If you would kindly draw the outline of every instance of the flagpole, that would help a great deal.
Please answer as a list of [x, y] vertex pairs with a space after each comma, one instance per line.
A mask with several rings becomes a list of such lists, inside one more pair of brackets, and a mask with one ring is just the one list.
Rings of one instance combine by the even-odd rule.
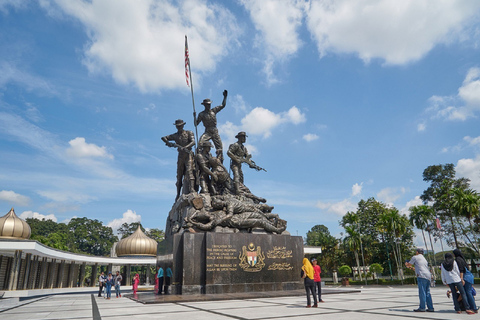
[[[195, 150], [197, 150], [198, 146], [198, 132], [196, 120], [196, 114], [194, 97], [193, 90], [193, 81], [191, 73], [191, 69], [189, 55], [188, 44], [187, 39], [187, 35], [185, 35], [185, 59], [186, 67], [188, 64], [188, 70], [190, 81], [190, 85], [192, 98], [193, 110], [193, 116], [195, 129], [196, 137], [196, 146]], [[187, 78], [187, 86], [188, 84], [188, 76]]]

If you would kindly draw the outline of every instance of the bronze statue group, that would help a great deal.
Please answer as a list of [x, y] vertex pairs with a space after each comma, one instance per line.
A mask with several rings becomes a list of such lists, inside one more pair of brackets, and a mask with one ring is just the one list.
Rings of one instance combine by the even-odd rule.
[[[234, 137], [238, 140], [229, 146], [227, 154], [230, 159], [230, 169], [233, 174], [233, 178], [229, 175], [229, 171], [224, 165], [223, 146], [221, 138], [217, 128], [217, 113], [225, 108], [228, 92], [224, 89], [222, 104], [211, 109], [211, 99], [204, 99], [202, 103], [205, 109], [197, 116], [194, 111], [194, 123], [195, 127], [202, 122], [206, 130], [200, 137], [196, 146], [194, 132], [184, 129], [186, 124], [181, 118], [174, 122], [177, 132], [160, 138], [169, 147], [176, 148], [178, 152], [176, 183], [176, 203], [187, 202], [190, 210], [179, 219], [172, 222], [171, 233], [178, 232], [181, 227], [191, 230], [199, 230], [203, 231], [214, 230], [218, 227], [240, 230], [251, 230], [255, 228], [261, 228], [268, 232], [280, 234], [286, 230], [286, 222], [272, 213], [273, 207], [265, 204], [266, 200], [253, 194], [245, 185], [242, 167], [243, 163], [258, 171], [266, 170], [256, 165], [244, 144], [248, 136], [243, 130]], [[215, 156], [210, 153], [214, 146]]]

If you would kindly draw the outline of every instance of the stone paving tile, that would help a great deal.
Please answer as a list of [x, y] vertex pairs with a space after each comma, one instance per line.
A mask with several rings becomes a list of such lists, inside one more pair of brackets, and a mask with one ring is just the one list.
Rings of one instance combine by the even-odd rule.
[[[264, 297], [242, 300], [205, 301], [152, 304], [142, 304], [126, 298], [106, 300], [95, 296], [94, 300], [102, 319], [173, 319], [177, 318], [217, 320], [230, 319], [242, 320], [307, 319], [339, 320], [346, 319], [372, 320], [381, 319], [391, 320], [404, 319], [437, 320], [444, 319], [464, 319], [468, 315], [454, 313], [452, 301], [445, 296], [446, 287], [432, 288], [432, 294], [436, 313], [415, 313], [411, 311], [418, 306], [417, 288], [413, 286], [393, 287], [373, 287], [362, 288], [362, 293], [327, 294], [323, 296], [325, 303], [320, 303], [318, 308], [305, 308], [306, 300], [305, 296], [275, 297]], [[64, 319], [92, 319], [93, 308], [91, 294], [68, 294], [47, 296], [40, 299], [25, 300], [23, 305], [17, 300], [0, 299], [0, 319], [10, 320], [41, 319], [57, 320]], [[3, 311], [7, 305], [14, 307], [9, 310]]]

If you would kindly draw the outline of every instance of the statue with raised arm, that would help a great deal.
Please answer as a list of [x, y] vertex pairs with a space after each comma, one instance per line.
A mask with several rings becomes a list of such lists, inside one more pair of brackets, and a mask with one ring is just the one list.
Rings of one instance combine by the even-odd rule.
[[247, 136], [245, 132], [241, 131], [235, 137], [238, 141], [230, 145], [227, 154], [231, 159], [230, 167], [233, 173], [234, 178], [234, 182], [235, 194], [239, 195], [241, 184], [244, 184], [244, 178], [242, 168], [242, 163], [246, 163], [252, 168], [258, 171], [262, 170], [266, 171], [266, 170], [256, 165], [254, 161], [251, 159], [251, 155], [248, 153], [247, 149], [244, 145]]
[[194, 192], [195, 180], [193, 172], [193, 153], [191, 149], [195, 144], [195, 139], [192, 131], [184, 130], [185, 122], [179, 118], [174, 124], [177, 128], [177, 132], [163, 137], [161, 138], [168, 147], [174, 147], [178, 149], [177, 172], [177, 181], [176, 183], [177, 193], [175, 201], [179, 198], [183, 183], [184, 176], [189, 184], [187, 189], [183, 186], [183, 194]]
[[195, 124], [196, 126], [202, 122], [205, 128], [205, 132], [201, 136], [199, 140], [199, 146], [202, 142], [212, 140], [216, 150], [217, 157], [223, 162], [223, 147], [222, 143], [217, 127], [217, 123], [216, 114], [222, 110], [226, 105], [226, 101], [228, 93], [226, 89], [223, 92], [223, 99], [222, 104], [216, 107], [211, 108], [211, 103], [212, 103], [210, 99], [204, 99], [202, 103], [206, 109], [198, 114], [198, 119], [194, 112]]

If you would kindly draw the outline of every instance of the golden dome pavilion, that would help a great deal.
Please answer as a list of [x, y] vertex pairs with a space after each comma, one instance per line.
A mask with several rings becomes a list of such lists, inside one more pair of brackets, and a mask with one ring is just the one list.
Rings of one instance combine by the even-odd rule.
[[118, 257], [127, 256], [157, 256], [157, 242], [154, 240], [146, 236], [139, 225], [137, 229], [133, 234], [126, 238], [119, 241], [116, 246], [116, 253]]
[[31, 234], [31, 229], [27, 222], [18, 217], [15, 213], [13, 207], [6, 215], [0, 218], [0, 239], [29, 239]]

